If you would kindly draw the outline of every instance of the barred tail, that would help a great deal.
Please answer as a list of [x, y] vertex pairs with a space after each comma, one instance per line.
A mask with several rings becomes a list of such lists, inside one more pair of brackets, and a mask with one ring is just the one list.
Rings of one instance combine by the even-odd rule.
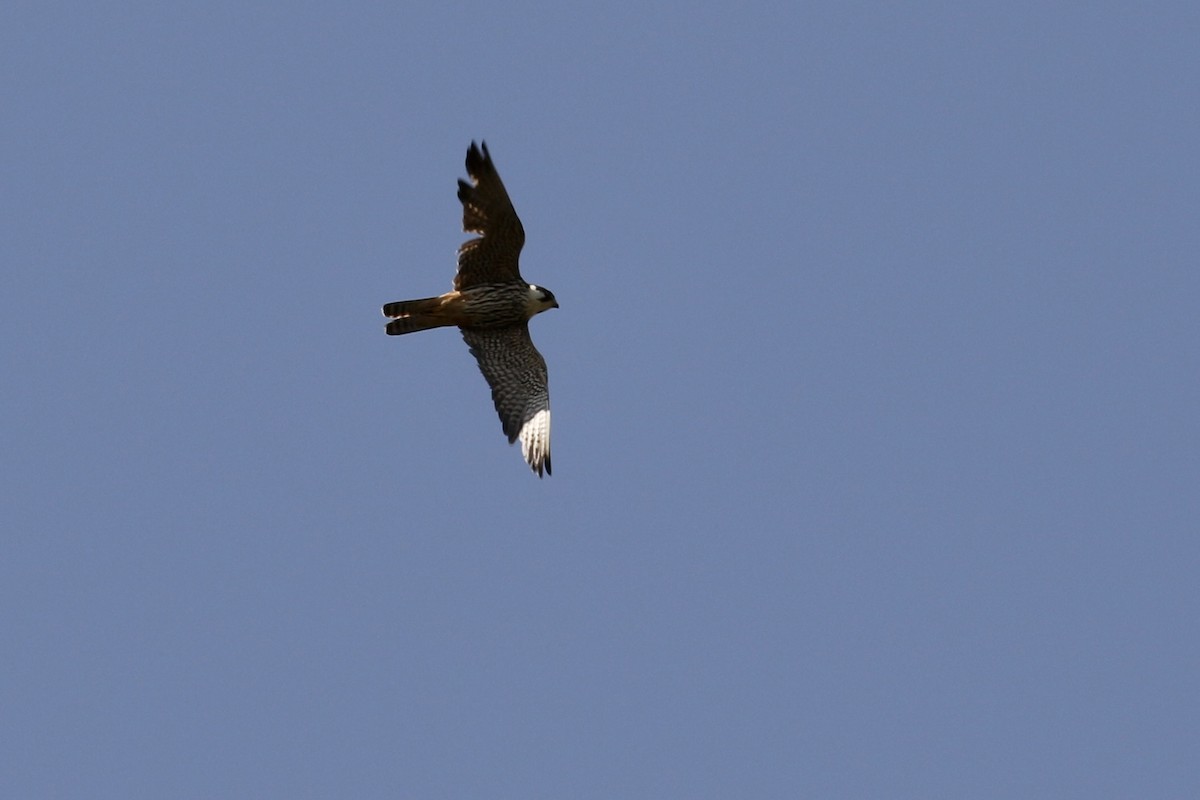
[[382, 306], [383, 315], [393, 318], [386, 326], [386, 334], [391, 335], [399, 335], [439, 327], [455, 325], [457, 322], [453, 315], [448, 313], [445, 296], [392, 302]]

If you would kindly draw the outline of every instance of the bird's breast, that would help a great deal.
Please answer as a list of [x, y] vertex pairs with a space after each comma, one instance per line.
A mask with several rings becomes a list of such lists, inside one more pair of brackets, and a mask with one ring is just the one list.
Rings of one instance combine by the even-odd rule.
[[529, 318], [526, 299], [527, 287], [523, 284], [484, 284], [461, 291], [464, 315], [469, 321], [471, 327], [485, 328], [504, 327], [524, 322]]

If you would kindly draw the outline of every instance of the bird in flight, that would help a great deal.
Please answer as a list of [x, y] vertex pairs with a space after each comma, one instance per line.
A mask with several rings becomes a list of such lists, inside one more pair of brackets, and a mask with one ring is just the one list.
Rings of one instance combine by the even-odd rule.
[[526, 235], [484, 142], [479, 146], [472, 142], [467, 152], [465, 165], [472, 182], [458, 180], [458, 197], [463, 206], [463, 230], [480, 235], [463, 243], [458, 250], [458, 266], [452, 291], [436, 297], [394, 302], [382, 306], [383, 315], [391, 319], [386, 326], [387, 335], [400, 335], [443, 326], [457, 326], [491, 389], [493, 401], [510, 444], [520, 439], [523, 457], [538, 476], [551, 474], [548, 380], [545, 360], [532, 343], [527, 324], [534, 315], [559, 306], [550, 290], [526, 282], [519, 273], [518, 260]]

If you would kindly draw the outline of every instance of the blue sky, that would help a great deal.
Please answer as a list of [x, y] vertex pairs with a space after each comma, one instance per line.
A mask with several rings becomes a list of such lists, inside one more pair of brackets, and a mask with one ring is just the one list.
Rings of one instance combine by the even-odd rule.
[[[244, 4], [6, 4], [0, 15], [4, 275], [0, 577], [0, 793], [10, 797], [688, 797], [1184, 797], [1200, 791], [1199, 423], [1200, 15], [1192, 4], [691, 4], [429, 4]], [[528, 232], [522, 271], [562, 303], [530, 324], [550, 368], [555, 476], [539, 481], [505, 442], [481, 376], [454, 330], [387, 338], [379, 305], [449, 289], [462, 214], [454, 190], [469, 141], [485, 138]]]

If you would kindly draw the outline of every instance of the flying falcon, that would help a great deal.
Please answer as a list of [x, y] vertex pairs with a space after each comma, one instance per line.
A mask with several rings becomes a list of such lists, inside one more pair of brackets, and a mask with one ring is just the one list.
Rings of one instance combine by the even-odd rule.
[[385, 328], [390, 336], [446, 326], [458, 326], [491, 389], [493, 401], [510, 444], [520, 438], [524, 459], [539, 476], [551, 474], [548, 384], [546, 363], [533, 344], [527, 327], [530, 317], [559, 305], [550, 290], [526, 282], [519, 273], [518, 260], [525, 233], [486, 147], [471, 143], [466, 156], [466, 170], [473, 183], [458, 180], [458, 197], [463, 206], [463, 231], [480, 234], [460, 245], [453, 291], [435, 297], [394, 302], [382, 306], [383, 315], [392, 319]]

